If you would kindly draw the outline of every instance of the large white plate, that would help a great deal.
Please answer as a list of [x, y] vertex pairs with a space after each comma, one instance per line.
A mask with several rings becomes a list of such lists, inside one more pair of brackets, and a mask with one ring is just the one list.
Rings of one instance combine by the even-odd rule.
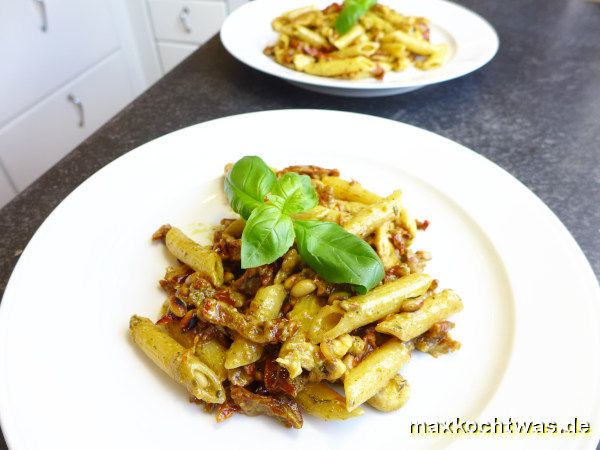
[[285, 12], [298, 7], [314, 4], [322, 8], [330, 4], [332, 0], [256, 0], [245, 4], [228, 16], [221, 29], [221, 39], [226, 49], [238, 60], [258, 70], [284, 79], [303, 88], [327, 94], [358, 97], [371, 97], [393, 95], [411, 91], [432, 84], [456, 78], [476, 70], [492, 59], [498, 48], [498, 37], [491, 25], [480, 16], [461, 6], [444, 0], [385, 0], [385, 4], [406, 15], [423, 16], [431, 20], [431, 38], [433, 43], [446, 43], [450, 48], [448, 61], [440, 68], [428, 71], [422, 71], [412, 68], [402, 72], [388, 72], [382, 82], [376, 79], [346, 80], [315, 76], [289, 69], [277, 63], [262, 52], [267, 45], [273, 45], [277, 39], [277, 33], [272, 30], [271, 25], [272, 20]]
[[[458, 144], [415, 127], [369, 116], [338, 112], [285, 110], [241, 115], [200, 124], [157, 139], [121, 157], [84, 182], [45, 221], [26, 248], [10, 280], [0, 310], [0, 422], [11, 450], [152, 449], [204, 447], [280, 449], [285, 448], [350, 449], [394, 443], [397, 448], [430, 448], [454, 442], [447, 438], [410, 436], [410, 422], [463, 419], [568, 421], [575, 417], [598, 424], [600, 367], [596, 352], [599, 347], [600, 297], [597, 281], [577, 245], [555, 216], [526, 188], [500, 168]], [[428, 271], [440, 280], [441, 287], [452, 287], [464, 298], [465, 310], [456, 317], [456, 336], [464, 345], [459, 352], [436, 359], [417, 354], [403, 372], [412, 385], [412, 397], [404, 409], [388, 415], [369, 410], [363, 417], [342, 423], [321, 422], [308, 417], [302, 430], [286, 430], [270, 418], [237, 416], [222, 424], [186, 400], [188, 396], [133, 346], [127, 334], [128, 319], [133, 312], [156, 317], [165, 294], [156, 286], [169, 260], [162, 246], [150, 244], [149, 236], [160, 225], [169, 221], [202, 239], [204, 229], [230, 213], [218, 178], [225, 164], [247, 154], [259, 154], [274, 167], [303, 162], [338, 167], [346, 177], [358, 179], [373, 190], [384, 194], [400, 186], [404, 191], [407, 205], [417, 217], [430, 219], [432, 225], [417, 240], [417, 247], [432, 251], [434, 257]], [[595, 448], [590, 435], [578, 438], [526, 437], [527, 448]], [[455, 443], [461, 448], [482, 446], [481, 438], [462, 438]], [[508, 438], [485, 439], [485, 446], [503, 448]], [[523, 442], [510, 437], [511, 445]]]

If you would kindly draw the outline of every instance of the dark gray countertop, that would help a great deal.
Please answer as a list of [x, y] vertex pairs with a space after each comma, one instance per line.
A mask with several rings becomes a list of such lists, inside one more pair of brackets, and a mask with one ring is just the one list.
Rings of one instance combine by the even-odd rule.
[[[456, 80], [432, 86], [401, 96], [371, 99], [347, 99], [311, 93], [245, 67], [227, 54], [216, 36], [178, 67], [151, 88], [0, 211], [0, 295], [3, 291], [20, 253], [43, 220], [73, 189], [104, 165], [137, 146], [171, 131], [207, 120], [240, 113], [274, 109], [301, 108], [335, 109], [366, 113], [412, 124], [448, 137], [480, 153], [507, 170], [537, 194], [558, 216], [574, 236], [590, 261], [597, 276], [600, 270], [600, 5], [583, 0], [514, 0], [501, 2], [493, 0], [461, 0], [463, 4], [489, 20], [500, 36], [500, 49], [494, 60], [477, 72]], [[0, 437], [0, 450], [6, 447]]]

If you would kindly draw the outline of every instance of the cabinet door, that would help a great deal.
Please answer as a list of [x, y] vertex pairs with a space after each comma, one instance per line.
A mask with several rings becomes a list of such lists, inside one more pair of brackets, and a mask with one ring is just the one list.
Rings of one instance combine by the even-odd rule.
[[150, 9], [156, 38], [160, 40], [168, 40], [202, 44], [218, 32], [226, 16], [226, 4], [222, 1], [189, 1], [167, 0], [150, 0]]
[[7, 176], [1, 166], [0, 168], [0, 208], [10, 201], [16, 194], [16, 192], [10, 183]]
[[173, 43], [168, 43], [158, 42], [158, 47], [164, 74], [172, 69], [197, 49], [196, 45]]
[[[15, 117], [52, 92], [117, 49], [119, 45], [117, 33], [114, 27], [107, 0], [0, 0], [0, 125]], [[41, 29], [46, 23], [46, 30]]]
[[122, 51], [117, 51], [100, 63], [10, 123], [0, 130], [0, 159], [18, 189], [23, 189], [63, 157], [77, 145], [109, 119], [132, 99], [132, 89]]

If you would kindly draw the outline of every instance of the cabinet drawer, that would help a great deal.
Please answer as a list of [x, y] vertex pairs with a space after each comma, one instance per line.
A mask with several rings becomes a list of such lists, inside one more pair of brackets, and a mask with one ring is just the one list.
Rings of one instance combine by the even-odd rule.
[[[119, 50], [75, 80], [8, 124], [0, 130], [0, 159], [18, 189], [23, 189], [58, 161], [130, 101], [134, 97], [123, 56]], [[75, 98], [81, 100], [84, 122], [80, 124], [80, 109], [73, 101]]]
[[162, 43], [158, 43], [158, 47], [164, 74], [172, 69], [198, 48], [197, 45], [173, 43]]
[[[0, 64], [0, 89], [2, 93], [0, 105], [0, 126], [15, 117], [52, 92], [117, 49], [119, 44], [116, 30], [113, 25], [111, 14], [106, 0], [46, 0], [42, 3], [22, 0], [0, 0], [0, 52], [2, 56]], [[41, 29], [44, 19], [44, 10], [47, 24], [46, 32]]]
[[226, 16], [226, 6], [224, 2], [218, 0], [210, 1], [188, 1], [166, 0], [150, 0], [150, 9], [156, 38], [160, 40], [170, 40], [201, 44], [218, 32]]
[[7, 176], [3, 169], [0, 166], [0, 208], [10, 201], [16, 194], [16, 192], [13, 188], [9, 181]]

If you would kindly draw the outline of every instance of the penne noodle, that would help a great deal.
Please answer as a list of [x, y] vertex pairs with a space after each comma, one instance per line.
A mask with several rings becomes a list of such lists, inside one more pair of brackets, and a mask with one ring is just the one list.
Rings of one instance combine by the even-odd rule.
[[343, 382], [346, 399], [346, 406], [348, 411], [352, 411], [366, 401], [371, 398], [384, 388], [410, 358], [411, 354], [411, 348], [405, 344], [396, 339], [392, 338], [384, 344], [376, 349], [355, 367], [350, 370], [346, 375]]
[[359, 56], [370, 56], [374, 54], [379, 48], [379, 44], [377, 42], [367, 41], [365, 42], [361, 42], [337, 51], [330, 54], [337, 58], [345, 58]]
[[372, 397], [367, 400], [368, 404], [379, 411], [386, 412], [394, 411], [402, 407], [408, 399], [410, 394], [410, 387], [407, 381], [400, 375], [395, 375], [385, 386]]
[[383, 263], [386, 270], [397, 265], [401, 262], [397, 251], [390, 239], [390, 233], [392, 226], [392, 222], [387, 222], [375, 228], [375, 233], [374, 244], [377, 252]]
[[390, 23], [381, 17], [371, 12], [367, 12], [360, 18], [360, 22], [363, 27], [368, 31], [372, 29], [388, 33], [394, 31], [394, 26]]
[[204, 340], [196, 345], [194, 350], [196, 356], [202, 360], [207, 366], [211, 368], [220, 380], [223, 381], [227, 378], [227, 372], [225, 368], [226, 347], [217, 340], [215, 338]]
[[350, 182], [334, 176], [324, 176], [322, 179], [323, 184], [333, 187], [334, 196], [338, 199], [362, 203], [369, 205], [381, 201], [382, 197], [367, 190], [359, 183], [355, 181]]
[[423, 39], [399, 30], [392, 32], [385, 36], [383, 40], [386, 42], [399, 42], [405, 45], [408, 50], [419, 55], [427, 56], [433, 54], [436, 50], [434, 46], [427, 41]]
[[367, 72], [375, 68], [375, 63], [363, 56], [356, 56], [356, 57], [340, 59], [322, 60], [309, 65], [304, 68], [305, 72], [315, 75], [324, 76], [350, 76], [357, 73]]
[[312, 321], [321, 308], [322, 306], [321, 300], [314, 294], [310, 294], [298, 299], [298, 300], [292, 309], [288, 314], [288, 318], [297, 323], [300, 331], [308, 331], [309, 328]]
[[354, 215], [361, 211], [361, 210], [365, 209], [366, 205], [362, 203], [358, 202], [354, 202], [342, 200], [334, 200], [337, 206], [340, 211], [350, 213], [348, 214]]
[[301, 54], [296, 54], [293, 58], [293, 63], [296, 70], [300, 71], [304, 71], [310, 65], [315, 63], [315, 58], [312, 57], [307, 55]]
[[343, 223], [347, 221], [351, 218], [351, 214], [345, 211], [341, 211], [337, 209], [330, 208], [319, 205], [307, 212], [295, 214], [293, 216], [294, 219], [299, 220], [317, 220], [338, 223]]
[[196, 334], [182, 331], [179, 320], [174, 322], [167, 322], [158, 326], [180, 344], [187, 349], [194, 348], [194, 354], [204, 362], [217, 376], [220, 381], [224, 381], [227, 377], [226, 370], [224, 366], [226, 349], [224, 345], [214, 338], [203, 339], [201, 343], [196, 344], [195, 340]]
[[455, 292], [448, 289], [428, 297], [417, 311], [400, 313], [380, 323], [376, 327], [376, 331], [387, 334], [393, 335], [402, 341], [408, 341], [420, 335], [428, 330], [433, 324], [444, 320], [454, 313], [459, 312], [463, 309], [462, 301]]
[[294, 36], [318, 48], [325, 47], [328, 45], [327, 40], [323, 36], [316, 32], [304, 26], [300, 25], [294, 25]]
[[314, 11], [319, 11], [317, 7], [314, 5], [311, 5], [299, 8], [286, 12], [282, 17], [292, 21], [305, 14]]
[[429, 70], [437, 68], [441, 66], [445, 61], [447, 53], [448, 47], [445, 45], [438, 45], [434, 47], [434, 52], [428, 57], [423, 61], [416, 61], [415, 66], [423, 70]]
[[218, 376], [205, 364], [193, 354], [193, 350], [184, 347], [148, 319], [137, 316], [132, 316], [130, 322], [130, 333], [134, 341], [150, 359], [174, 380], [186, 387], [189, 393], [195, 397], [208, 403], [223, 403], [225, 399], [225, 391]]
[[359, 25], [354, 25], [348, 32], [341, 36], [340, 36], [335, 39], [330, 41], [335, 47], [339, 49], [343, 49], [349, 46], [350, 44], [361, 36], [364, 35], [365, 31], [363, 27]]
[[344, 224], [344, 228], [349, 232], [364, 238], [371, 234], [379, 226], [399, 215], [402, 207], [402, 195], [401, 191], [397, 190], [393, 194], [378, 202], [371, 205], [357, 213], [354, 217]]
[[308, 383], [302, 391], [297, 395], [296, 400], [300, 406], [306, 410], [310, 414], [323, 420], [344, 420], [355, 417], [361, 416], [365, 413], [361, 408], [357, 408], [352, 411], [346, 410], [346, 399], [334, 390], [323, 383]]
[[410, 244], [417, 234], [417, 227], [415, 219], [411, 217], [407, 209], [402, 206], [398, 220], [400, 224], [409, 234], [409, 238], [407, 244]]
[[375, 288], [366, 294], [349, 298], [341, 302], [323, 307], [312, 321], [309, 336], [312, 342], [319, 343], [325, 340], [334, 338], [370, 323], [383, 318], [398, 311], [405, 300], [419, 296], [426, 292], [433, 280], [429, 275], [421, 274], [411, 274], [392, 282], [386, 283]]
[[223, 282], [223, 268], [221, 260], [218, 254], [209, 247], [203, 247], [188, 237], [180, 230], [176, 228], [171, 228], [167, 233], [165, 237], [165, 243], [168, 250], [178, 259], [196, 271], [208, 277], [209, 281], [216, 287], [220, 286]]
[[406, 45], [402, 43], [394, 42], [386, 42], [381, 45], [381, 49], [385, 52], [397, 58], [404, 58], [408, 55]]
[[[273, 285], [264, 287], [258, 290], [247, 311], [246, 315], [259, 321], [275, 319], [278, 315], [286, 295], [285, 288], [280, 284]], [[263, 353], [263, 347], [260, 343], [253, 342], [241, 336], [237, 336], [232, 343], [226, 354], [225, 369], [232, 369], [250, 364], [259, 360]]]
[[286, 320], [274, 320], [260, 321], [247, 315], [242, 314], [234, 307], [224, 302], [207, 298], [204, 301], [201, 309], [198, 314], [203, 321], [217, 325], [226, 327], [250, 341], [261, 344], [282, 342], [289, 338], [295, 331]]

